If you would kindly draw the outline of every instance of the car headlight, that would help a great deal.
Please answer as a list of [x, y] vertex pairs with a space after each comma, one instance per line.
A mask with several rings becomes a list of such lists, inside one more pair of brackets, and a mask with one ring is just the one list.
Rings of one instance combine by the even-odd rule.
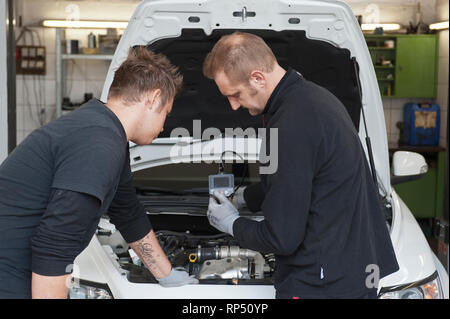
[[436, 272], [431, 276], [424, 280], [412, 284], [389, 288], [385, 288], [381, 290], [379, 298], [382, 299], [443, 299], [443, 294], [439, 279]]
[[94, 283], [89, 283], [81, 281], [80, 283], [75, 285], [69, 289], [68, 294], [69, 299], [113, 299], [112, 293], [110, 292], [109, 288], [105, 285], [98, 284]]

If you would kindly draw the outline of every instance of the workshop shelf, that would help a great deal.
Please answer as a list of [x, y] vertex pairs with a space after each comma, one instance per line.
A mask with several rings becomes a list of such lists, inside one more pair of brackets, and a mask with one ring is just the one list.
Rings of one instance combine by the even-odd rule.
[[[400, 98], [435, 98], [437, 93], [437, 72], [438, 50], [438, 38], [436, 34], [396, 34], [380, 35], [366, 34], [365, 37], [374, 66], [378, 81], [380, 92], [383, 97]], [[390, 74], [392, 78], [386, 78]]]

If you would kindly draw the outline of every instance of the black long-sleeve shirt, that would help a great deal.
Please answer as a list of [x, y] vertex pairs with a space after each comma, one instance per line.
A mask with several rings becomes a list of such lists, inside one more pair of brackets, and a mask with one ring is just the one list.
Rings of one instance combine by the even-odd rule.
[[118, 118], [102, 103], [94, 98], [78, 110], [62, 117], [32, 132], [10, 155], [0, 166], [0, 298], [23, 298], [30, 297], [30, 283], [32, 271], [42, 275], [54, 276], [65, 274], [76, 256], [87, 246], [94, 233], [100, 217], [108, 212], [112, 221], [128, 242], [139, 240], [147, 234], [152, 228], [143, 207], [138, 201], [132, 185], [128, 146], [125, 132]]
[[[275, 285], [278, 297], [320, 298], [355, 297], [362, 296], [373, 291], [366, 286], [366, 267], [373, 264], [379, 265], [381, 278], [399, 269], [378, 197], [358, 134], [349, 116], [341, 102], [327, 90], [305, 79], [294, 70], [289, 69], [272, 94], [263, 113], [267, 124], [266, 149], [269, 153], [271, 143], [278, 143], [278, 168], [274, 174], [261, 175], [261, 185], [246, 189], [244, 199], [260, 198], [259, 203], [247, 203], [254, 210], [261, 208], [265, 220], [257, 222], [243, 217], [237, 219], [233, 226], [234, 235], [241, 246], [255, 250], [275, 254], [277, 262], [275, 274]], [[278, 129], [278, 138], [271, 140], [271, 129]], [[257, 196], [259, 191], [264, 196]]]

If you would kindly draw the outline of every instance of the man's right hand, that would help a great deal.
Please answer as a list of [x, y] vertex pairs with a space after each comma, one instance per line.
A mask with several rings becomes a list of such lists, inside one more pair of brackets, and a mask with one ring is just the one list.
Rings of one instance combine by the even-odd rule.
[[197, 284], [198, 280], [189, 276], [189, 274], [185, 271], [174, 270], [164, 251], [161, 247], [157, 239], [153, 230], [151, 230], [143, 239], [130, 243], [130, 247], [134, 250], [140, 259], [148, 269], [163, 287], [176, 287], [191, 284]]
[[199, 281], [195, 278], [191, 277], [186, 271], [180, 271], [176, 270], [172, 269], [168, 276], [158, 279], [157, 279], [160, 285], [164, 287], [177, 287], [186, 285], [191, 284], [198, 284]]

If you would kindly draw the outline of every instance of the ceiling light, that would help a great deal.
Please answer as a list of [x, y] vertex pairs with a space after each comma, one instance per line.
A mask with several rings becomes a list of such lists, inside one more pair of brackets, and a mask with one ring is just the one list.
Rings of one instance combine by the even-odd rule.
[[442, 22], [434, 23], [430, 25], [430, 29], [433, 30], [437, 30], [448, 29], [449, 27], [449, 21], [444, 21]]
[[377, 28], [383, 28], [384, 31], [392, 31], [401, 29], [401, 25], [396, 23], [386, 23], [384, 24], [363, 24], [361, 25], [361, 29], [364, 31], [373, 31]]
[[128, 22], [122, 21], [82, 21], [60, 20], [45, 20], [41, 23], [44, 27], [59, 28], [98, 28], [103, 28], [124, 29], [128, 26]]

